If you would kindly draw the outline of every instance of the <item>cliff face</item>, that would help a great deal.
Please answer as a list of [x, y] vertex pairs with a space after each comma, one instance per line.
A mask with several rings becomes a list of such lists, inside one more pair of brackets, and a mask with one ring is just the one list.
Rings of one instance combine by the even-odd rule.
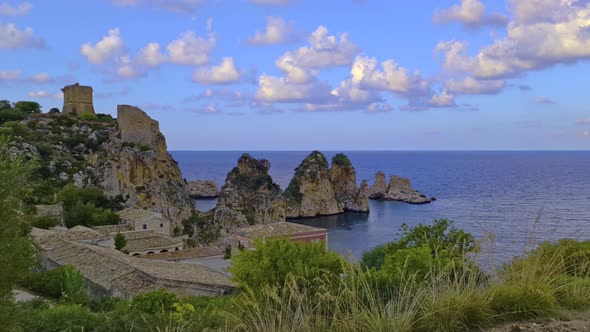
[[330, 215], [345, 212], [336, 196], [331, 180], [331, 176], [326, 157], [318, 151], [314, 151], [303, 161], [295, 171], [294, 177], [291, 181], [284, 194], [287, 205], [287, 218], [311, 217], [319, 215]]
[[160, 213], [174, 222], [179, 222], [189, 217], [194, 210], [194, 201], [190, 198], [188, 187], [183, 179], [177, 163], [167, 151], [166, 141], [159, 129], [159, 124], [138, 108], [125, 105], [119, 105], [117, 118], [118, 130], [99, 150], [87, 156], [86, 160], [97, 179], [97, 184], [107, 195], [112, 196], [122, 195], [127, 198], [127, 207], [143, 208]]
[[344, 211], [369, 212], [368, 197], [368, 186], [365, 180], [359, 189], [357, 186], [356, 172], [348, 157], [343, 154], [336, 154], [332, 160], [332, 167], [330, 170], [330, 178], [335, 194], [337, 200]]
[[268, 173], [271, 164], [266, 160], [257, 160], [245, 153], [238, 161], [238, 166], [231, 170], [228, 174], [219, 196], [214, 219], [215, 223], [223, 232], [228, 232], [237, 227], [251, 225], [285, 221], [285, 203], [279, 186], [273, 182], [272, 178]]
[[383, 199], [384, 194], [386, 193], [388, 188], [385, 175], [383, 172], [380, 171], [375, 174], [375, 181], [374, 185], [370, 188], [370, 198], [373, 199]]

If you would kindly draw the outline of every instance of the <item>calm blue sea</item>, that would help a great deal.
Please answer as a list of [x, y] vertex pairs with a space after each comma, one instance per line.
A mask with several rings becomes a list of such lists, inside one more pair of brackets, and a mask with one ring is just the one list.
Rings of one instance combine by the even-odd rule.
[[[382, 202], [372, 201], [370, 214], [347, 213], [342, 215], [307, 219], [298, 221], [307, 224], [329, 228], [329, 248], [358, 259], [366, 251], [376, 246], [397, 239], [400, 224], [414, 225], [420, 223], [427, 223], [436, 218], [447, 218], [455, 221], [457, 226], [475, 234], [480, 239], [485, 240], [485, 258], [492, 262], [505, 262], [541, 241], [563, 238], [590, 239], [590, 152], [523, 152], [519, 151], [467, 152], [364, 152], [352, 151], [346, 152], [356, 169], [358, 182], [366, 178], [371, 185], [374, 180], [374, 173], [380, 170], [389, 175], [399, 175], [411, 178], [413, 187], [428, 195], [437, 197], [438, 201], [425, 205], [412, 205], [395, 202]], [[242, 152], [171, 152], [179, 163], [185, 179], [213, 179], [221, 187], [228, 171], [233, 168]], [[293, 171], [309, 152], [250, 152], [254, 157], [268, 159], [271, 163], [270, 172], [276, 182], [284, 189], [293, 175]], [[197, 201], [199, 210], [205, 210], [214, 206], [215, 201]], [[324, 151], [329, 160], [336, 152]]]

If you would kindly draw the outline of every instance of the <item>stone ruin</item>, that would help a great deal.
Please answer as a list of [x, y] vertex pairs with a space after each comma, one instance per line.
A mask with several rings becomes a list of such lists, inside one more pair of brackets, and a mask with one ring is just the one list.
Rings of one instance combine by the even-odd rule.
[[88, 86], [82, 86], [77, 83], [75, 84], [66, 86], [61, 90], [64, 94], [64, 103], [62, 111], [65, 114], [96, 114], [93, 105], [93, 91], [92, 87]]
[[128, 105], [117, 105], [117, 120], [121, 134], [121, 138], [124, 142], [128, 142], [148, 146], [153, 146], [159, 139], [160, 133], [158, 121], [152, 119], [143, 111], [139, 108]]

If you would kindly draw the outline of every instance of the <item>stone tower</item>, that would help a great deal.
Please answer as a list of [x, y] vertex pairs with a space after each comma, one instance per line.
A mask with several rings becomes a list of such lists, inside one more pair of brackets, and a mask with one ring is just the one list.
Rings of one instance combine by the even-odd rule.
[[78, 83], [66, 86], [61, 90], [64, 94], [64, 103], [63, 107], [62, 112], [66, 114], [95, 114], [93, 103], [93, 91], [92, 87], [88, 86], [82, 86]]

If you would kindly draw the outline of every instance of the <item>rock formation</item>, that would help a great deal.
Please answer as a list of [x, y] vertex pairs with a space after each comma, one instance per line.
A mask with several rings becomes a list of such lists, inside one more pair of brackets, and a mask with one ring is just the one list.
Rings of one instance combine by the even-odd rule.
[[214, 198], [218, 197], [220, 193], [215, 182], [212, 180], [195, 180], [193, 181], [188, 181], [189, 193], [192, 198]]
[[247, 154], [243, 154], [238, 161], [238, 166], [230, 171], [222, 188], [215, 211], [214, 222], [224, 232], [228, 232], [237, 227], [249, 225], [271, 223], [285, 221], [285, 203], [279, 186], [273, 182], [272, 178], [268, 173], [271, 164], [266, 160], [257, 160]]
[[287, 206], [287, 217], [291, 218], [312, 217], [320, 215], [331, 215], [344, 212], [344, 210], [336, 197], [331, 179], [331, 175], [326, 157], [318, 151], [313, 151], [307, 158], [306, 157], [295, 171], [295, 174], [284, 194]]
[[105, 142], [97, 152], [86, 157], [89, 164], [94, 170], [94, 174], [98, 180], [98, 186], [102, 188], [107, 195], [112, 196], [122, 195], [127, 198], [127, 206], [146, 209], [160, 213], [172, 221], [177, 223], [189, 217], [194, 211], [194, 201], [190, 198], [188, 187], [182, 176], [177, 163], [167, 151], [166, 140], [159, 130], [158, 122], [150, 118], [146, 113], [135, 107], [120, 104], [117, 109], [118, 113], [118, 132]]
[[376, 175], [376, 182], [370, 190], [370, 198], [373, 199], [381, 200], [400, 201], [412, 204], [422, 204], [429, 203], [436, 199], [427, 197], [411, 187], [410, 179], [397, 176], [391, 176], [389, 184], [384, 190], [384, 173], [379, 171]]
[[369, 196], [367, 183], [364, 181], [360, 189], [357, 186], [356, 172], [352, 164], [347, 156], [343, 154], [336, 154], [332, 160], [332, 167], [330, 170], [330, 178], [335, 194], [337, 200], [344, 211], [368, 212], [369, 208], [368, 201], [368, 196]]

